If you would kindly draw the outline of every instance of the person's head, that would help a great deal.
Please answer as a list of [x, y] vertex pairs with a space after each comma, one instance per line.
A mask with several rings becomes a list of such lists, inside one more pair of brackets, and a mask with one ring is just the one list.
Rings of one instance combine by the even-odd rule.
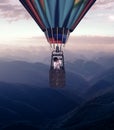
[[56, 57], [54, 57], [54, 62], [57, 62], [58, 60], [58, 58]]

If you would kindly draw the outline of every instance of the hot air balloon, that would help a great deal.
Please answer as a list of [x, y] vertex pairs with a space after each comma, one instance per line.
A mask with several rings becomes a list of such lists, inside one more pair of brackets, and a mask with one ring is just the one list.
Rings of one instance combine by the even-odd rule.
[[[64, 59], [64, 55], [62, 49], [65, 45], [71, 32], [73, 32], [73, 31], [76, 27], [87, 12], [94, 3], [97, 0], [19, 0], [39, 26], [44, 33], [48, 42], [53, 50], [52, 53], [51, 58], [50, 77], [50, 82], [51, 86], [64, 86], [65, 84], [65, 78]], [[60, 60], [61, 63], [59, 68], [58, 69], [54, 69], [54, 60], [55, 58], [57, 62], [58, 61]]]

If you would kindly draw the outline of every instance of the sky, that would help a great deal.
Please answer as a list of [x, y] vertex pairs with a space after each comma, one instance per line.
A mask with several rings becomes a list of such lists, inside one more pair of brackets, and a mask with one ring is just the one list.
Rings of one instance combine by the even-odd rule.
[[[34, 48], [37, 52], [36, 48], [36, 46], [38, 50], [40, 50], [40, 48], [38, 49], [38, 46], [50, 46], [47, 42], [43, 33], [38, 26], [18, 0], [0, 0], [0, 50], [0, 54], [2, 55], [7, 53], [8, 56], [8, 51], [12, 51], [12, 53], [20, 49], [26, 52], [26, 51], [30, 52], [33, 56]], [[101, 49], [107, 50], [107, 49], [112, 52], [114, 51], [113, 46], [114, 48], [114, 42], [113, 44], [114, 38], [114, 0], [97, 0], [96, 2], [88, 12], [83, 19], [76, 28], [70, 35], [66, 48], [73, 49], [84, 49], [95, 49], [93, 48], [99, 49], [99, 45]], [[29, 49], [31, 48], [31, 51], [26, 50]], [[10, 50], [7, 49], [11, 48], [10, 49]], [[105, 43], [105, 48], [104, 46]]]

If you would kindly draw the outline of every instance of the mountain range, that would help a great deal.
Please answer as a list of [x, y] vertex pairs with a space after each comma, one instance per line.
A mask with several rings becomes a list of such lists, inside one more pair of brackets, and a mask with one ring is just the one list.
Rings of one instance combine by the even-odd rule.
[[113, 66], [109, 67], [104, 67], [106, 66], [94, 61], [86, 61], [79, 59], [72, 63], [67, 63], [66, 68], [66, 86], [63, 88], [51, 88], [49, 85], [48, 80], [49, 66], [42, 63], [31, 63], [20, 61], [0, 61], [0, 130], [16, 130], [21, 129], [21, 130], [25, 129], [40, 130], [45, 129], [50, 130], [50, 129], [54, 130], [56, 129], [65, 130], [69, 129], [70, 130], [99, 130], [97, 129], [113, 130], [114, 128], [113, 121], [114, 123], [114, 70]]
[[73, 113], [68, 115], [63, 122], [58, 125], [62, 124], [61, 125], [61, 128], [66, 128], [72, 130], [78, 129], [79, 130], [95, 130], [99, 129], [112, 130], [114, 129], [114, 97], [114, 90], [113, 92], [109, 92], [101, 96], [99, 96], [95, 98], [90, 101], [87, 102], [71, 112]]

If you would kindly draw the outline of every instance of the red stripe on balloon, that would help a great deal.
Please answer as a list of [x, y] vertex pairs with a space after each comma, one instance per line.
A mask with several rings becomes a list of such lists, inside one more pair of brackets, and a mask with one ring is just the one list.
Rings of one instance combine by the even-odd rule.
[[42, 7], [44, 10], [45, 5], [44, 7], [44, 0], [39, 0]]
[[38, 22], [39, 25], [40, 23], [41, 28], [45, 29], [45, 27], [43, 23], [40, 18], [40, 17], [36, 11], [33, 5], [32, 4], [33, 1], [27, 0], [26, 1], [31, 10], [35, 16]]
[[56, 40], [53, 38], [49, 38], [48, 41], [50, 44], [63, 44], [61, 40]]

